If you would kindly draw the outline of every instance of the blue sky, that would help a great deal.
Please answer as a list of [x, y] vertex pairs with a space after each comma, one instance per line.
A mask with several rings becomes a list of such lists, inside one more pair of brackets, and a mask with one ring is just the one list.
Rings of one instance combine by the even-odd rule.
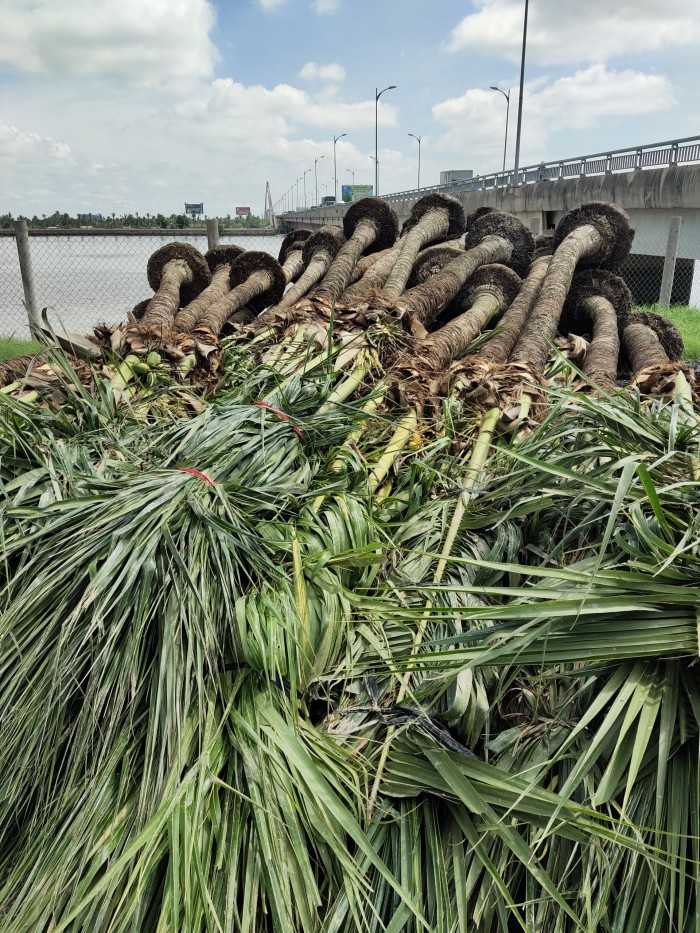
[[[320, 194], [332, 193], [332, 135], [349, 133], [338, 145], [338, 181], [370, 182], [373, 171], [375, 85], [398, 84], [398, 89], [384, 96], [380, 122], [380, 193], [416, 185], [416, 144], [407, 133], [424, 135], [422, 184], [436, 183], [441, 168], [469, 168], [486, 173], [501, 166], [505, 101], [487, 86], [512, 87], [509, 163], [513, 155], [523, 0], [422, 0], [60, 0], [0, 0], [0, 212], [41, 213], [53, 211], [180, 211], [183, 200], [204, 200], [208, 214], [225, 213], [241, 203], [260, 211], [267, 180], [276, 199], [319, 158]], [[608, 0], [531, 0], [521, 164], [700, 133], [698, 94], [700, 27], [696, 0], [639, 0], [611, 5]]]

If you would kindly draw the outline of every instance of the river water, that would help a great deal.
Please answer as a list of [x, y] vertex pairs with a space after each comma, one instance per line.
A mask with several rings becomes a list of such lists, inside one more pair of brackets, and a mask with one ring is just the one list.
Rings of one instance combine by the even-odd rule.
[[[30, 249], [38, 308], [48, 307], [50, 319], [56, 328], [86, 334], [99, 322], [116, 323], [125, 319], [127, 311], [136, 303], [152, 293], [146, 278], [147, 258], [159, 247], [172, 240], [172, 236], [82, 236], [30, 237]], [[23, 293], [15, 240], [11, 237], [0, 237], [0, 337], [28, 335], [27, 318], [23, 303]], [[230, 236], [222, 238], [221, 243], [233, 243], [247, 250], [265, 251], [277, 257], [282, 236]], [[206, 236], [181, 236], [176, 241], [191, 243], [203, 252], [207, 249]]]

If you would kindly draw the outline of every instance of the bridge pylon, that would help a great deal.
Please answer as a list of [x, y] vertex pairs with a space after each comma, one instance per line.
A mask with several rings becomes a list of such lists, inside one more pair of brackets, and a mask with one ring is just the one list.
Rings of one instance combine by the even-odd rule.
[[267, 180], [266, 185], [265, 197], [264, 218], [267, 225], [271, 227], [276, 226], [276, 221], [272, 199], [270, 184]]

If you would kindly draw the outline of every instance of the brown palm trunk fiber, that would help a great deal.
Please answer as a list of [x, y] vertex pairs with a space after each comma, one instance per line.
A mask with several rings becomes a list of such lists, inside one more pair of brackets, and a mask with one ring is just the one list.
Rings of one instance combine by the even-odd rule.
[[428, 328], [437, 316], [457, 295], [464, 284], [480, 266], [491, 263], [508, 262], [514, 246], [503, 237], [488, 235], [478, 245], [462, 253], [457, 254], [441, 271], [422, 284], [418, 285], [406, 292], [395, 301], [394, 307], [401, 315], [405, 315]]
[[577, 265], [582, 258], [595, 255], [604, 249], [605, 243], [599, 231], [592, 224], [585, 224], [574, 229], [557, 248], [552, 257], [533, 310], [511, 355], [510, 361], [528, 365], [536, 372], [543, 371], [550, 353], [551, 345], [556, 335], [562, 311]]
[[505, 363], [514, 348], [537, 299], [552, 257], [548, 255], [535, 260], [517, 296], [501, 320], [496, 333], [478, 352], [479, 356], [495, 363]]
[[442, 370], [464, 353], [468, 346], [481, 332], [491, 319], [499, 313], [502, 302], [495, 293], [486, 293], [477, 296], [470, 307], [446, 324], [419, 342], [416, 347], [416, 354], [433, 370]]
[[178, 311], [175, 317], [175, 330], [190, 333], [210, 306], [219, 302], [230, 292], [230, 263], [225, 263], [218, 266], [213, 273], [210, 285], [201, 292], [199, 296], [183, 308]]
[[228, 319], [232, 314], [245, 306], [258, 296], [273, 287], [273, 277], [268, 271], [260, 269], [252, 272], [244, 282], [229, 291], [227, 295], [214, 305], [210, 306], [202, 316], [195, 330], [204, 334], [211, 335], [218, 337]]
[[159, 288], [150, 301], [139, 323], [150, 329], [158, 330], [163, 335], [168, 335], [173, 331], [175, 315], [179, 305], [181, 286], [193, 282], [193, 273], [187, 262], [181, 259], [172, 259], [167, 262], [163, 268]]
[[340, 249], [320, 286], [315, 290], [314, 297], [315, 302], [331, 310], [349, 283], [353, 270], [359, 259], [368, 247], [374, 243], [379, 232], [377, 223], [371, 219], [364, 219], [358, 223], [352, 235]]
[[287, 256], [282, 265], [282, 270], [287, 283], [293, 282], [302, 274], [304, 267], [303, 253], [302, 249], [297, 249], [291, 251]]
[[637, 323], [630, 323], [624, 328], [623, 335], [624, 347], [630, 362], [633, 374], [645, 369], [656, 366], [662, 366], [669, 363], [669, 358], [654, 331], [645, 324]]
[[395, 298], [402, 294], [408, 281], [415, 261], [422, 248], [427, 244], [432, 243], [448, 235], [450, 224], [449, 211], [445, 208], [436, 208], [427, 212], [414, 227], [407, 232], [401, 239], [399, 252], [394, 265], [383, 287], [382, 292], [383, 297], [390, 299]]
[[581, 306], [591, 319], [593, 335], [582, 368], [584, 373], [593, 384], [603, 387], [613, 387], [616, 378], [620, 346], [617, 315], [615, 309], [609, 300], [602, 296], [591, 296], [582, 299]]

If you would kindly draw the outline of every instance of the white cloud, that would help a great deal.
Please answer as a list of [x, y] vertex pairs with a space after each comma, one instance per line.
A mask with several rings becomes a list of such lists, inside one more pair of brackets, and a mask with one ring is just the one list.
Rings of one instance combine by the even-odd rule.
[[259, 5], [266, 11], [271, 11], [279, 8], [285, 4], [287, 0], [258, 0]]
[[[350, 131], [374, 127], [374, 100], [347, 102], [333, 98], [327, 99], [309, 94], [304, 90], [284, 83], [269, 88], [259, 85], [245, 85], [230, 78], [215, 79], [208, 87], [178, 104], [178, 113], [190, 123], [196, 124], [198, 132], [217, 137], [237, 136], [248, 137], [253, 126], [256, 137], [266, 134], [288, 134], [296, 127], [317, 127]], [[397, 112], [393, 106], [380, 104], [381, 118], [383, 126], [396, 126]]]
[[216, 19], [210, 0], [96, 0], [3, 0], [0, 39], [0, 61], [20, 71], [57, 74], [115, 75], [139, 83], [159, 83], [175, 78], [205, 77], [211, 74], [216, 57], [216, 50], [209, 35]]
[[36, 133], [23, 130], [15, 126], [0, 122], [0, 160], [25, 160], [37, 158], [62, 161], [71, 158], [71, 149], [68, 144]]
[[[700, 23], [697, 0], [621, 0], [617, 4], [605, 0], [540, 0], [530, 6], [528, 24], [528, 62], [540, 64], [569, 64], [606, 61], [616, 57], [676, 46], [700, 44]], [[466, 51], [486, 56], [493, 55], [519, 60], [522, 39], [523, 7], [522, 0], [476, 0], [477, 11], [466, 16], [452, 31], [448, 41], [448, 49], [454, 52]]]
[[[521, 164], [551, 157], [550, 140], [553, 133], [562, 130], [580, 130], [595, 126], [601, 119], [629, 117], [669, 110], [675, 103], [670, 83], [665, 77], [631, 70], [611, 70], [600, 63], [549, 83], [542, 79], [527, 84], [525, 90]], [[471, 88], [458, 97], [446, 99], [433, 107], [433, 117], [445, 129], [435, 146], [448, 152], [460, 152], [468, 167], [486, 171], [493, 170], [501, 162], [504, 125], [504, 104], [500, 96], [481, 88]]]
[[317, 14], [322, 15], [332, 14], [337, 12], [339, 8], [339, 0], [312, 0], [312, 7]]
[[345, 68], [341, 65], [336, 63], [320, 64], [310, 61], [303, 66], [299, 73], [300, 77], [306, 80], [322, 80], [332, 82], [342, 82], [346, 76]]

